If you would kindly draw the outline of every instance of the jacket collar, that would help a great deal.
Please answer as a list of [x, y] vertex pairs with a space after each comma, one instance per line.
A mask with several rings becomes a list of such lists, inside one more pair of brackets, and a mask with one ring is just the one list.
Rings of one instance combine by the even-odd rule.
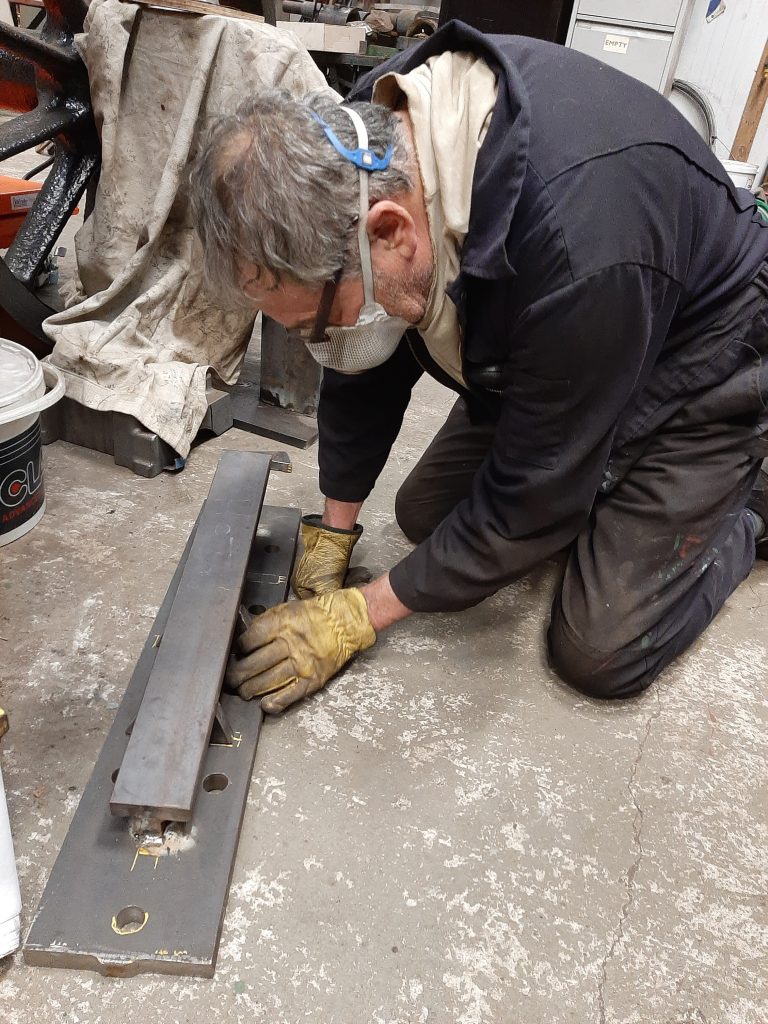
[[498, 95], [488, 132], [478, 155], [473, 183], [469, 230], [462, 250], [461, 274], [490, 280], [514, 276], [515, 272], [508, 262], [505, 243], [526, 173], [530, 125], [530, 107], [527, 93], [519, 72], [499, 46], [498, 37], [485, 35], [459, 21], [451, 21], [422, 43], [390, 59], [360, 79], [348, 97], [347, 101], [370, 100], [374, 82], [382, 75], [391, 72], [405, 74], [424, 63], [431, 57], [447, 51], [467, 51], [478, 55], [496, 72], [498, 81]]

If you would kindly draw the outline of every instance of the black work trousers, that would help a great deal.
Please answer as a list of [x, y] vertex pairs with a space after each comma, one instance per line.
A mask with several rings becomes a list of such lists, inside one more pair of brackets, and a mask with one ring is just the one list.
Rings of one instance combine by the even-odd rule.
[[[768, 429], [765, 400], [768, 363], [768, 303], [739, 340], [753, 353], [729, 379], [698, 394], [649, 435], [634, 441], [619, 467], [612, 467], [610, 489], [596, 497], [588, 523], [570, 547], [561, 585], [553, 605], [547, 640], [551, 666], [567, 682], [588, 695], [603, 698], [631, 697], [648, 687], [658, 674], [699, 636], [754, 565], [755, 525], [745, 506], [765, 452], [765, 441], [755, 436]], [[469, 490], [494, 438], [494, 425], [472, 425], [463, 399], [458, 399], [443, 426], [397, 494], [395, 515], [402, 530], [416, 544], [426, 538]]]

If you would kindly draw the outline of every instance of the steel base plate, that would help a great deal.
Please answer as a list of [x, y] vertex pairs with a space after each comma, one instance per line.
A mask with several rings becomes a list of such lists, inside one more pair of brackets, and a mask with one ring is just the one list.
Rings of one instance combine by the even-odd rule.
[[[261, 707], [228, 694], [222, 697], [223, 710], [235, 737], [231, 745], [209, 745], [192, 822], [178, 836], [178, 852], [158, 857], [136, 849], [125, 820], [110, 814], [109, 798], [147, 682], [191, 544], [190, 538], [74, 818], [35, 914], [24, 948], [24, 960], [32, 965], [91, 969], [108, 976], [130, 976], [144, 972], [209, 977], [213, 976], [224, 913], [262, 719]], [[254, 610], [285, 601], [301, 517], [299, 510], [264, 507], [246, 578], [243, 604]]]
[[235, 427], [297, 448], [306, 449], [316, 441], [318, 436], [317, 421], [312, 417], [302, 416], [291, 410], [266, 404], [260, 400], [258, 387], [243, 384], [231, 389], [233, 423]]

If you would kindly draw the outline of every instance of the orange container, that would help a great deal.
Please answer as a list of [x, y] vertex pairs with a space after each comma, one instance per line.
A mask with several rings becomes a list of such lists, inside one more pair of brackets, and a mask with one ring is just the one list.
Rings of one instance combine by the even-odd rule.
[[37, 193], [42, 187], [42, 182], [16, 178], [0, 175], [0, 216], [14, 216], [19, 214], [24, 215], [34, 202]]
[[[37, 195], [44, 183], [0, 175], [0, 249], [8, 248], [12, 243], [28, 212], [34, 203]], [[79, 213], [79, 207], [75, 207], [73, 214]]]
[[0, 249], [6, 249], [10, 247], [18, 231], [25, 219], [27, 213], [23, 213], [19, 215], [10, 216], [0, 215]]

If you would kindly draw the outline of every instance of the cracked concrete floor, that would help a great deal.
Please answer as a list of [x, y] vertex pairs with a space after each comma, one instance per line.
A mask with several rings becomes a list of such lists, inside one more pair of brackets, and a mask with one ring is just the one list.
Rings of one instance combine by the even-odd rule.
[[[697, 646], [640, 699], [613, 705], [589, 701], [563, 687], [544, 664], [542, 637], [557, 570], [549, 564], [482, 605], [461, 615], [415, 617], [395, 628], [326, 691], [278, 720], [268, 720], [261, 740], [223, 933], [218, 969], [214, 981], [146, 977], [114, 981], [94, 974], [29, 968], [18, 955], [0, 966], [0, 1019], [6, 1024], [115, 1022], [138, 1017], [174, 1024], [202, 1021], [350, 1024], [767, 1024], [766, 772], [768, 672], [768, 570], [759, 565]], [[26, 928], [222, 450], [278, 447], [233, 430], [195, 450], [184, 473], [143, 481], [114, 466], [107, 457], [60, 443], [46, 449], [48, 512], [32, 534], [0, 552], [0, 699], [13, 721], [1, 753], [19, 862]], [[391, 518], [394, 491], [440, 423], [451, 399], [436, 384], [420, 384], [396, 450], [363, 515], [362, 561], [383, 571], [409, 549]], [[267, 500], [317, 510], [316, 451], [294, 452], [295, 473], [272, 476]]]

